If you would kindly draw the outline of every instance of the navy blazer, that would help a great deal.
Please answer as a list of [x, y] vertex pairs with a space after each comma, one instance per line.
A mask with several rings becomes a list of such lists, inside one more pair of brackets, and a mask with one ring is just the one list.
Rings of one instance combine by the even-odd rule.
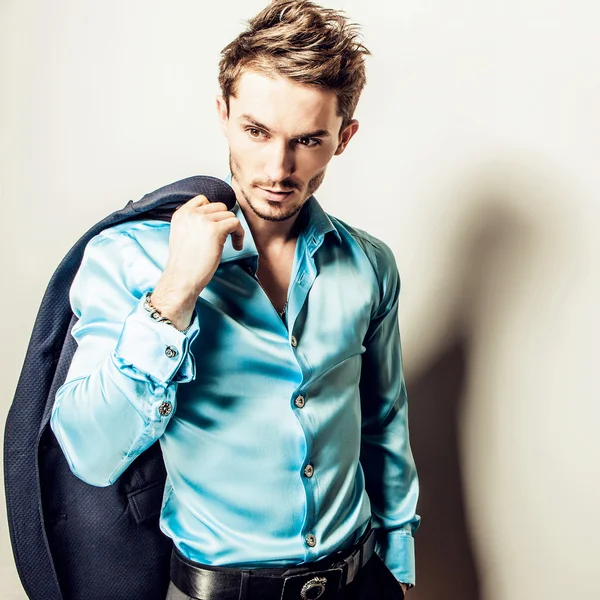
[[222, 201], [231, 209], [235, 203], [235, 194], [229, 185], [216, 177], [196, 176], [179, 181], [155, 191], [113, 213], [95, 225], [81, 237], [64, 258], [50, 280], [36, 319], [13, 401], [6, 420], [4, 443], [4, 467], [5, 489], [10, 536], [17, 569], [26, 593], [34, 600], [164, 600], [169, 581], [169, 561], [172, 543], [159, 529], [158, 523], [166, 474], [159, 444], [155, 444], [134, 461], [113, 485], [103, 488], [90, 486], [73, 475], [49, 425], [49, 419], [56, 391], [63, 383], [77, 345], [69, 332], [76, 321], [69, 304], [69, 290], [81, 262], [86, 243], [102, 230], [125, 221], [143, 219], [169, 220], [176, 208], [198, 194], [204, 194], [212, 201]]

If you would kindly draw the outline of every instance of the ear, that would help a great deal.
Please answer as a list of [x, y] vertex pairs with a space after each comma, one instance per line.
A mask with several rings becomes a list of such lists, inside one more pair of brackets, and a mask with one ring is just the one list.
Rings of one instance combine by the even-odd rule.
[[340, 140], [335, 152], [334, 151], [334, 155], [340, 155], [348, 144], [350, 140], [355, 134], [358, 130], [359, 126], [359, 122], [354, 119], [340, 132], [339, 140]]
[[227, 137], [227, 126], [229, 118], [228, 111], [227, 103], [222, 95], [218, 95], [216, 98], [216, 104], [218, 115], [223, 132]]

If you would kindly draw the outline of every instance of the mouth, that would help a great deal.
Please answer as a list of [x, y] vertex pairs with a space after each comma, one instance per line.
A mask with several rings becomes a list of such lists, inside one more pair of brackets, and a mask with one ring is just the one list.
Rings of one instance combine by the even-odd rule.
[[266, 199], [272, 201], [280, 201], [286, 198], [292, 194], [294, 190], [285, 191], [273, 190], [265, 188], [258, 186], [259, 189], [264, 192]]

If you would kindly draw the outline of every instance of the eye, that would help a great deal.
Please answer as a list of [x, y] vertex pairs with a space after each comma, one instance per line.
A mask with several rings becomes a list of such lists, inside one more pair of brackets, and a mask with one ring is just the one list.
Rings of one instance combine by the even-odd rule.
[[309, 148], [314, 147], [321, 145], [321, 140], [317, 138], [303, 137], [301, 137], [296, 140], [299, 145], [304, 146]]
[[266, 136], [265, 132], [259, 129], [252, 127], [250, 127], [246, 129], [246, 130], [250, 137], [254, 139], [261, 139], [262, 137], [266, 137]]

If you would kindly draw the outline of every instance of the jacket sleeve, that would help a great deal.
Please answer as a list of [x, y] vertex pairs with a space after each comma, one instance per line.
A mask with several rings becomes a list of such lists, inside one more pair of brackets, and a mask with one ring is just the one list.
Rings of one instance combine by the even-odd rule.
[[78, 345], [64, 384], [57, 391], [51, 417], [51, 426], [73, 472], [85, 482], [98, 486], [111, 485], [134, 459], [161, 436], [175, 411], [177, 385], [195, 378], [195, 363], [189, 347], [199, 332], [197, 314], [185, 335], [170, 325], [153, 321], [143, 306], [146, 292], [151, 291], [161, 272], [149, 259], [135, 239], [124, 233], [111, 234], [109, 230], [92, 239], [86, 248], [82, 262], [70, 290], [71, 307], [78, 320], [71, 331]]
[[400, 282], [393, 252], [378, 239], [375, 252], [380, 291], [380, 303], [373, 317], [365, 339], [360, 387], [363, 419], [362, 424], [361, 463], [365, 476], [367, 493], [371, 502], [373, 521], [377, 542], [376, 551], [397, 579], [405, 583], [415, 584], [415, 555], [413, 535], [421, 521], [416, 512], [418, 493], [418, 479], [409, 439], [406, 389], [403, 372], [398, 321], [398, 301]]

